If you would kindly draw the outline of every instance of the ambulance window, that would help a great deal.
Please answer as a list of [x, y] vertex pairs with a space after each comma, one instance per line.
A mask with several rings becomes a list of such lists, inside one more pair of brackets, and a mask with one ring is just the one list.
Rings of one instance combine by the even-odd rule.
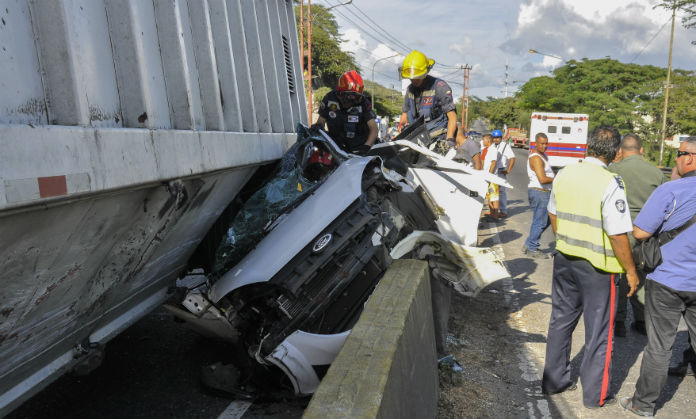
[[571, 128], [569, 126], [566, 126], [562, 127], [562, 133], [565, 134], [570, 134], [571, 132]]
[[557, 127], [555, 126], [549, 125], [548, 128], [548, 133], [556, 133], [557, 131]]

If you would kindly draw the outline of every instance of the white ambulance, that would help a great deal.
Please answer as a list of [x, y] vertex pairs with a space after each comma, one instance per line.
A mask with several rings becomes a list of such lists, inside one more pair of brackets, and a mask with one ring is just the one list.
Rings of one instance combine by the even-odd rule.
[[554, 167], [562, 167], [583, 160], [585, 156], [588, 133], [588, 127], [589, 119], [587, 114], [563, 113], [533, 112], [531, 117], [530, 136], [530, 149], [535, 148], [535, 138], [537, 133], [543, 133], [547, 135], [549, 142], [546, 153], [549, 159], [549, 163]]

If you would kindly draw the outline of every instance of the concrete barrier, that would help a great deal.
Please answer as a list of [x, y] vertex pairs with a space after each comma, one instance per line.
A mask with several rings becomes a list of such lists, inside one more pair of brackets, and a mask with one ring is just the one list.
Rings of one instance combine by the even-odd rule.
[[436, 417], [439, 388], [431, 303], [428, 262], [413, 260], [395, 260], [368, 300], [359, 320], [351, 332], [339, 354], [329, 369], [303, 415], [304, 419], [323, 418], [432, 418]]

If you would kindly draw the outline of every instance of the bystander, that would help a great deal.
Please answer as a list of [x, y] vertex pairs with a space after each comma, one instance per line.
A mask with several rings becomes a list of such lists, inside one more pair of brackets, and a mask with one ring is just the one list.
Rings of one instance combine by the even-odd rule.
[[523, 253], [527, 254], [534, 258], [549, 259], [550, 255], [539, 250], [541, 236], [548, 226], [548, 212], [547, 208], [550, 196], [554, 173], [545, 153], [548, 146], [548, 137], [543, 133], [538, 133], [535, 137], [535, 145], [532, 149], [527, 161], [527, 172], [529, 180], [528, 187], [528, 196], [530, 208], [532, 211], [532, 221], [529, 234], [522, 248]]
[[[655, 270], [647, 275], [645, 299], [645, 315], [648, 343], [644, 351], [640, 373], [633, 396], [621, 398], [621, 406], [639, 416], [653, 416], [656, 401], [666, 381], [672, 349], [680, 319], [683, 317], [689, 331], [691, 346], [696, 344], [696, 255], [696, 222], [661, 247], [662, 261]], [[681, 179], [668, 182], [658, 187], [649, 198], [635, 220], [633, 234], [637, 240], [642, 241], [667, 231], [679, 229], [696, 216], [696, 137], [689, 137], [680, 144], [675, 160]]]
[[[643, 149], [641, 139], [635, 134], [629, 134], [623, 137], [618, 154], [618, 161], [609, 165], [609, 170], [620, 175], [626, 186], [626, 191], [628, 206], [630, 211], [631, 219], [634, 220], [649, 197], [655, 189], [664, 182], [664, 174], [656, 167], [642, 158]], [[628, 284], [624, 274], [619, 274], [619, 291], [615, 322], [615, 336], [626, 337], [626, 325]], [[633, 329], [639, 333], [645, 335], [644, 310], [644, 293], [645, 273], [638, 269], [639, 286], [638, 290], [630, 299], [634, 316]], [[629, 239], [632, 248], [635, 244], [635, 240], [630, 233]]]
[[[511, 147], [506, 140], [504, 143], [502, 140], [502, 132], [496, 129], [492, 133], [493, 140], [499, 154], [497, 175], [507, 180], [507, 175], [511, 174], [515, 161], [515, 155]], [[505, 187], [499, 190], [499, 217], [502, 218], [507, 217], [507, 193]]]
[[[497, 173], [498, 163], [500, 159], [497, 149], [493, 143], [493, 140], [490, 134], [483, 135], [483, 150], [482, 155], [484, 159], [483, 165], [483, 169], [493, 174]], [[489, 208], [489, 212], [483, 215], [496, 219], [500, 218], [499, 215], [499, 186], [493, 183], [489, 183], [486, 197]]]

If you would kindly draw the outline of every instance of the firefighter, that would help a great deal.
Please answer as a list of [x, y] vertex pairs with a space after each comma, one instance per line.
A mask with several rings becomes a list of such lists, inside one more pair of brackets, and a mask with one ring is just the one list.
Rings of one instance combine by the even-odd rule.
[[378, 133], [378, 128], [376, 122], [376, 116], [369, 101], [363, 94], [364, 85], [362, 78], [354, 69], [345, 73], [339, 78], [336, 89], [326, 94], [320, 103], [319, 116], [313, 127], [323, 129], [328, 124], [328, 133], [341, 149], [350, 153], [365, 154], [376, 141]]
[[443, 80], [427, 75], [435, 63], [433, 59], [429, 59], [422, 53], [415, 50], [406, 56], [400, 69], [401, 78], [410, 79], [411, 83], [407, 89], [400, 119], [400, 127], [402, 128], [412, 123], [422, 115], [430, 135], [430, 143], [424, 145], [428, 146], [434, 142], [446, 140], [449, 145], [458, 147], [465, 141], [463, 136], [456, 139], [457, 119], [455, 107], [450, 86]]

